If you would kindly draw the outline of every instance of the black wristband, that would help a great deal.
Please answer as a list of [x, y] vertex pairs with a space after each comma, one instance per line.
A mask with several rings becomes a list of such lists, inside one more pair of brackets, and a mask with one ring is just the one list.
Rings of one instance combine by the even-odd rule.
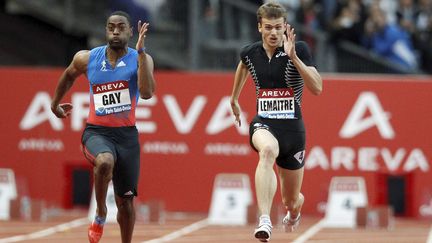
[[144, 53], [146, 48], [144, 47], [142, 48], [141, 48], [137, 50], [138, 54]]

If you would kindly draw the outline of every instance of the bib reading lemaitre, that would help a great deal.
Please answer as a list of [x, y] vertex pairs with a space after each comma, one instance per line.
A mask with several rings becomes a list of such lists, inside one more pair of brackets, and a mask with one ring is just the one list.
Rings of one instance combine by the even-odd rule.
[[[241, 52], [241, 61], [247, 66], [250, 73], [255, 84], [257, 100], [257, 115], [262, 118], [268, 119], [287, 120], [298, 120], [302, 119], [301, 108], [301, 103], [304, 85], [304, 82], [299, 73], [290, 59], [284, 51], [283, 47], [278, 47], [270, 60], [263, 47], [263, 43], [259, 41], [244, 47]], [[296, 42], [296, 52], [299, 58], [304, 62], [306, 66], [313, 66], [312, 59], [308, 47], [305, 42]]]
[[127, 54], [120, 58], [113, 68], [106, 57], [106, 46], [93, 48], [90, 52], [87, 75], [89, 81], [90, 91], [90, 96], [89, 115], [87, 123], [96, 125], [112, 127], [131, 126], [135, 126], [135, 110], [139, 95], [137, 85], [137, 69], [138, 67], [136, 50], [129, 48]]

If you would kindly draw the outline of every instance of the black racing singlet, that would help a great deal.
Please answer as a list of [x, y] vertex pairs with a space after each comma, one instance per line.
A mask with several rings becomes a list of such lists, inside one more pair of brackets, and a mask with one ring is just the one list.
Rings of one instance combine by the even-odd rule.
[[[289, 125], [293, 130], [304, 131], [301, 109], [302, 93], [303, 95], [304, 82], [296, 68], [290, 59], [284, 51], [283, 47], [278, 47], [273, 55], [273, 58], [269, 59], [263, 47], [262, 40], [246, 46], [241, 50], [240, 56], [243, 63], [247, 66], [255, 84], [257, 100], [257, 113], [259, 117], [270, 120], [274, 125], [291, 123]], [[302, 41], [296, 42], [296, 53], [306, 66], [313, 66], [312, 56], [306, 43]]]

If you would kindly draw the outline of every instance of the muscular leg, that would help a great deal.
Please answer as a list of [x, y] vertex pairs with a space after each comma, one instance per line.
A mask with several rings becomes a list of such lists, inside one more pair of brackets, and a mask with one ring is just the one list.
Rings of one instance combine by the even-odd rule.
[[304, 201], [304, 198], [300, 191], [301, 190], [302, 182], [303, 178], [304, 168], [296, 170], [290, 170], [278, 167], [278, 169], [281, 185], [282, 201], [286, 208], [290, 213], [292, 218], [296, 218], [300, 212]]
[[277, 141], [272, 134], [268, 131], [264, 129], [260, 129], [255, 132], [252, 137], [252, 142], [254, 146], [258, 151], [259, 155], [259, 161], [256, 169], [255, 178], [255, 183], [257, 199], [258, 206], [260, 215], [270, 215], [271, 208], [273, 199], [277, 188], [277, 179], [273, 168], [275, 160], [278, 155], [279, 151], [279, 146]]
[[114, 156], [110, 153], [107, 152], [98, 154], [94, 162], [95, 166], [94, 169], [95, 191], [97, 206], [97, 215], [103, 218], [106, 218], [107, 210], [106, 203], [106, 199], [107, 191], [109, 183], [112, 178], [114, 165]]
[[116, 203], [118, 210], [117, 216], [117, 220], [120, 226], [121, 233], [122, 243], [131, 243], [134, 228], [135, 220], [135, 211], [133, 203], [133, 196], [129, 197], [123, 198], [116, 195]]

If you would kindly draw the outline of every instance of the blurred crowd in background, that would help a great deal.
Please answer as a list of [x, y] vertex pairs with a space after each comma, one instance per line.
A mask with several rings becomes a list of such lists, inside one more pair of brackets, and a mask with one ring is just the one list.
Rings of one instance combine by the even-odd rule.
[[312, 31], [321, 30], [328, 32], [332, 44], [342, 40], [346, 40], [365, 47], [394, 62], [410, 68], [420, 67], [425, 70], [432, 70], [432, 0], [280, 0], [289, 10], [290, 21], [303, 24]]
[[[432, 0], [278, 0], [288, 9], [288, 22], [294, 25], [301, 24], [310, 32], [322, 31], [329, 34], [329, 44], [336, 44], [341, 41], [348, 41], [364, 47], [391, 61], [407, 68], [420, 68], [428, 72], [432, 72]], [[187, 13], [188, 9], [187, 1], [175, 1], [155, 0], [151, 1], [139, 0], [131, 0], [134, 4], [140, 3], [149, 19], [160, 13], [160, 7], [175, 10], [170, 13], [182, 23], [188, 17]], [[218, 10], [219, 0], [205, 0], [203, 6], [204, 17], [208, 19], [217, 18], [220, 11]], [[310, 37], [307, 32], [298, 37], [308, 42], [312, 49], [316, 46], [315, 39]], [[129, 8], [132, 16], [143, 16], [134, 8]], [[268, 1], [248, 0], [252, 4], [259, 5]], [[117, 1], [117, 3], [127, 4], [127, 1]], [[113, 8], [119, 8], [118, 4], [112, 4]], [[255, 19], [251, 19], [251, 24], [254, 25]], [[234, 14], [233, 18], [239, 17]]]
[[[10, 34], [0, 38], [0, 51], [4, 54], [0, 59], [0, 65], [66, 65], [76, 51], [85, 48], [89, 49], [105, 43], [104, 27], [107, 15], [114, 10], [122, 10], [130, 13], [134, 26], [139, 19], [150, 22], [150, 30], [147, 41], [158, 68], [163, 69], [192, 70], [233, 70], [239, 59], [239, 52], [243, 46], [261, 38], [257, 30], [256, 10], [262, 4], [270, 0], [77, 0], [7, 0], [0, 14], [0, 26]], [[277, 0], [288, 10], [287, 21], [295, 28], [298, 40], [305, 40], [310, 46], [318, 68], [325, 72], [419, 74], [432, 73], [432, 0]], [[30, 53], [21, 48], [24, 43], [33, 47]], [[54, 41], [45, 42], [46, 38]], [[31, 32], [31, 38], [26, 32]]]

